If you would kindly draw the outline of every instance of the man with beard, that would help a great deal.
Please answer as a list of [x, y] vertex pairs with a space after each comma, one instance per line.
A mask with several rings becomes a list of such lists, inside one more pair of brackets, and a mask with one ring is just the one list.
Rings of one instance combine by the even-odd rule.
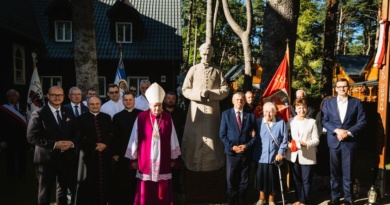
[[[168, 113], [170, 113], [173, 121], [174, 127], [175, 127], [179, 142], [180, 146], [181, 146], [186, 116], [184, 110], [181, 109], [177, 107], [177, 100], [176, 96], [174, 92], [170, 91], [165, 96], [163, 106], [163, 110]], [[183, 182], [184, 172], [183, 174], [184, 169], [182, 160], [180, 157], [176, 162], [175, 166], [174, 166], [172, 171], [173, 177], [173, 186], [175, 191], [179, 193], [183, 193], [184, 191]]]

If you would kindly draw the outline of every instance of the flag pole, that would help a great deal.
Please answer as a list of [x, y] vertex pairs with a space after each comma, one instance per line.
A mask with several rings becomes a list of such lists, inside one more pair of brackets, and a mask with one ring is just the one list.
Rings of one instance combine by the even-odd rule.
[[288, 90], [287, 90], [289, 97], [289, 105], [291, 105], [291, 83], [292, 81], [290, 73], [291, 73], [290, 71], [291, 67], [290, 69], [290, 60], [289, 43], [289, 39], [286, 39], [286, 53], [288, 65], [288, 70], [287, 68], [288, 75], [287, 73], [288, 79]]
[[32, 54], [33, 68], [33, 70], [37, 68], [37, 63], [36, 65], [37, 62], [36, 57], [37, 59], [37, 55], [34, 51]]
[[[389, 100], [389, 67], [390, 57], [389, 55], [390, 43], [388, 40], [386, 43], [386, 47], [384, 63], [379, 61], [379, 65], [384, 64], [379, 70], [378, 96], [378, 100], [377, 111], [380, 116], [383, 129], [383, 134], [379, 137], [383, 137], [383, 145], [379, 158], [378, 170], [376, 175], [375, 184], [379, 192], [378, 197], [382, 199], [385, 195], [386, 185], [386, 179], [385, 175], [386, 171], [385, 162], [386, 157], [387, 135], [387, 112]], [[384, 0], [382, 3], [382, 20], [384, 19], [388, 20], [390, 16], [389, 14], [390, 6], [390, 0]], [[386, 32], [387, 39], [390, 39], [390, 32]]]

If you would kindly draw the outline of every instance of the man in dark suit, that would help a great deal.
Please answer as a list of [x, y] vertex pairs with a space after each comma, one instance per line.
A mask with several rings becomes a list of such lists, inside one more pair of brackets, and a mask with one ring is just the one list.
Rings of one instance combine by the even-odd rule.
[[[3, 144], [5, 149], [6, 167], [7, 176], [9, 181], [13, 181], [17, 178], [23, 178], [26, 172], [27, 158], [27, 154], [28, 146], [26, 138], [26, 133], [27, 125], [25, 113], [25, 106], [19, 105], [19, 92], [13, 89], [9, 89], [6, 94], [7, 98], [7, 103], [3, 105], [0, 105], [0, 130], [3, 132], [0, 137], [0, 144], [4, 143]], [[0, 151], [2, 150], [0, 145]]]
[[130, 136], [133, 126], [138, 114], [142, 111], [134, 107], [135, 101], [135, 94], [130, 92], [124, 92], [122, 99], [123, 104], [125, 109], [115, 114], [113, 118], [113, 131], [114, 135], [113, 144], [113, 158], [115, 162], [114, 177], [114, 182], [112, 190], [113, 192], [111, 203], [112, 205], [133, 204], [135, 195], [136, 185], [136, 169], [130, 169], [130, 160], [124, 157], [129, 142]]
[[69, 89], [69, 93], [68, 96], [70, 100], [70, 103], [63, 106], [72, 110], [75, 117], [77, 117], [82, 114], [86, 112], [88, 112], [88, 107], [81, 102], [82, 100], [82, 93], [81, 89], [75, 86]]
[[[81, 89], [75, 86], [69, 89], [68, 98], [69, 96], [70, 101], [71, 102], [63, 106], [65, 107], [72, 110], [75, 118], [86, 112], [88, 112], [88, 107], [81, 102], [82, 100], [82, 93]], [[71, 177], [71, 183], [69, 189], [67, 193], [68, 201], [69, 204], [73, 204], [75, 200], [76, 192], [77, 176], [78, 164], [78, 160], [74, 160], [73, 171], [71, 172], [75, 175]], [[78, 147], [75, 147], [76, 159], [80, 158], [79, 157], [79, 151]]]
[[222, 113], [220, 129], [220, 138], [224, 146], [224, 151], [226, 155], [226, 168], [228, 204], [244, 204], [244, 199], [248, 184], [248, 179], [252, 153], [251, 150], [255, 142], [256, 137], [252, 137], [252, 131], [256, 130], [254, 113], [249, 113], [243, 110], [245, 102], [245, 97], [242, 92], [238, 92], [233, 95], [232, 100], [234, 107], [225, 111]]
[[341, 191], [340, 188], [343, 187], [344, 197], [344, 204], [354, 204], [352, 193], [352, 170], [355, 152], [358, 144], [357, 141], [359, 136], [366, 125], [365, 115], [361, 101], [358, 99], [348, 95], [349, 87], [349, 81], [343, 78], [336, 82], [336, 88], [337, 96], [324, 101], [322, 109], [323, 114], [322, 121], [322, 125], [327, 129], [327, 138], [330, 154], [330, 166], [331, 178], [330, 182], [331, 188], [331, 195], [332, 199], [328, 204], [335, 205], [340, 204]]
[[75, 131], [74, 126], [74, 120], [72, 111], [61, 106], [64, 99], [64, 92], [62, 88], [58, 86], [54, 86], [49, 89], [47, 96], [49, 102], [43, 107], [32, 113], [27, 129], [27, 141], [35, 146], [34, 162], [37, 166], [37, 176], [39, 185], [38, 192], [38, 205], [49, 205], [53, 186], [56, 182], [56, 197], [58, 205], [67, 205], [67, 198], [66, 196], [69, 185], [70, 177], [72, 174], [72, 165], [75, 158], [75, 153], [73, 149], [78, 142], [78, 136]]

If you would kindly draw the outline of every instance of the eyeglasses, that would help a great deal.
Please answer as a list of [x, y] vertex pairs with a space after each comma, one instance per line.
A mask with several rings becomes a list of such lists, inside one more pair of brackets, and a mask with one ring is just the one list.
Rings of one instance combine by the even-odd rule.
[[130, 89], [131, 92], [136, 92], [138, 90], [134, 90]]
[[81, 96], [81, 93], [74, 93], [72, 94], [69, 95], [80, 96]]
[[110, 92], [107, 93], [111, 94], [118, 94], [120, 92], [118, 91], [114, 91]]
[[50, 97], [64, 97], [64, 94], [49, 94]]
[[350, 86], [336, 86], [337, 89], [348, 88]]

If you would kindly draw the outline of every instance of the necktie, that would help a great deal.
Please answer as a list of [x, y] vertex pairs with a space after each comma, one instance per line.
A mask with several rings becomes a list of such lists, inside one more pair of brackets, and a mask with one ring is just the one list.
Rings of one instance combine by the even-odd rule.
[[59, 113], [59, 110], [56, 110], [56, 115], [58, 124], [61, 128], [62, 120], [62, 119]]
[[79, 115], [78, 106], [76, 105], [74, 106], [75, 112], [75, 117], [78, 117]]
[[237, 113], [236, 117], [239, 129], [241, 132], [242, 126], [240, 112], [237, 112]]

